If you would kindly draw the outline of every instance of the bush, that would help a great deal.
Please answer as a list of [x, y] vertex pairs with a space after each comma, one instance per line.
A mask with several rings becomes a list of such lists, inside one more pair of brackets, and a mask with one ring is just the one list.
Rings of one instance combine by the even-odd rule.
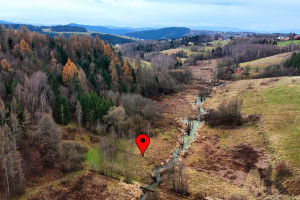
[[193, 78], [191, 71], [188, 69], [183, 69], [178, 70], [174, 70], [169, 72], [173, 79], [177, 81], [179, 83], [190, 84]]
[[276, 166], [275, 169], [277, 176], [286, 177], [284, 176], [288, 176], [292, 173], [291, 172], [287, 165], [284, 161], [279, 162]]
[[213, 126], [238, 126], [243, 124], [243, 120], [241, 115], [241, 111], [242, 101], [238, 99], [234, 99], [228, 102], [224, 100], [219, 106], [217, 110], [212, 109], [208, 111], [208, 112], [204, 117], [204, 119], [208, 125]]
[[39, 122], [38, 129], [35, 134], [34, 137], [35, 144], [39, 151], [45, 164], [48, 166], [52, 166], [56, 163], [58, 158], [59, 158], [59, 144], [61, 140], [62, 136], [53, 119], [50, 114], [44, 114]]
[[61, 163], [61, 167], [63, 171], [77, 170], [81, 168], [81, 164], [85, 159], [85, 155], [87, 151], [87, 148], [84, 146], [74, 141], [66, 141], [62, 143]]
[[256, 77], [257, 78], [267, 78], [274, 77], [291, 76], [295, 76], [300, 75], [300, 70], [298, 68], [286, 67], [278, 65], [273, 65], [265, 68], [263, 72]]

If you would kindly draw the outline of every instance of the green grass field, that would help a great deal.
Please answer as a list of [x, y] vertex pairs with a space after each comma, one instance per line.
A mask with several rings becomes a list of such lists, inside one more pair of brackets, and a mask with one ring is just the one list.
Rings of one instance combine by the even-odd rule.
[[277, 45], [280, 46], [286, 46], [292, 44], [298, 44], [300, 41], [300, 40], [292, 40], [294, 41], [289, 41], [277, 42]]
[[[144, 67], [151, 68], [151, 62], [146, 61], [142, 60], [141, 61], [141, 65]], [[135, 64], [134, 60], [130, 59], [127, 59], [131, 67], [134, 67], [135, 65]]]
[[100, 163], [100, 159], [99, 148], [97, 147], [93, 147], [95, 148], [89, 148], [89, 150], [86, 155], [86, 159], [89, 167], [92, 169], [97, 169], [99, 167]]
[[229, 43], [229, 41], [225, 40], [215, 40], [209, 43], [211, 44], [211, 45], [215, 47], [219, 47], [217, 46], [223, 47]]

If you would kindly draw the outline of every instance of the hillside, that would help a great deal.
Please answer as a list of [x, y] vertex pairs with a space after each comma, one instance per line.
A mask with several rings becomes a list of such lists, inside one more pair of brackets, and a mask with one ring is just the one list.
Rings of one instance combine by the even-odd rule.
[[[251, 122], [235, 128], [215, 128], [206, 126], [199, 131], [199, 137], [192, 146], [189, 151], [186, 158], [186, 163], [189, 169], [191, 191], [194, 195], [202, 191], [208, 196], [217, 197], [220, 195], [227, 198], [240, 195], [246, 198], [263, 198], [261, 191], [266, 189], [264, 183], [260, 183], [261, 179], [267, 181], [271, 181], [270, 194], [274, 194], [273, 198], [289, 198], [280, 195], [292, 194], [296, 195], [300, 193], [298, 182], [299, 182], [300, 175], [298, 170], [300, 165], [299, 148], [299, 142], [300, 122], [299, 120], [300, 104], [298, 91], [300, 91], [300, 77], [284, 77], [282, 78], [247, 80], [232, 82], [221, 88], [216, 89], [209, 97], [204, 105], [206, 110], [217, 107], [224, 100], [231, 100], [237, 97], [243, 101], [242, 112], [243, 118], [254, 114], [260, 116], [259, 122], [255, 123]], [[253, 182], [259, 183], [254, 186]]]
[[286, 53], [278, 54], [276, 55], [259, 59], [247, 62], [241, 63], [240, 62], [240, 66], [244, 68], [249, 67], [250, 67], [250, 69], [249, 73], [252, 75], [257, 75], [262, 72], [265, 68], [270, 66], [279, 65], [283, 64], [287, 59], [291, 57], [292, 53], [293, 52], [290, 52]]
[[[0, 182], [0, 198], [13, 198], [17, 196], [27, 199], [33, 195], [33, 199], [48, 198], [56, 198], [67, 195], [78, 190], [85, 197], [87, 191], [94, 187], [105, 192], [108, 187], [108, 196], [113, 196], [121, 188], [111, 189], [113, 185], [119, 184], [124, 185], [125, 196], [131, 196], [126, 188], [131, 187], [137, 190], [138, 195], [141, 191], [136, 184], [143, 185], [152, 183], [152, 170], [169, 158], [170, 152], [174, 147], [181, 132], [182, 123], [178, 121], [178, 117], [161, 115], [160, 110], [166, 106], [157, 104], [153, 99], [163, 95], [172, 94], [183, 85], [180, 79], [173, 79], [167, 67], [162, 71], [158, 71], [151, 67], [143, 67], [144, 63], [137, 59], [134, 63], [134, 67], [123, 57], [121, 52], [116, 52], [112, 46], [97, 37], [89, 37], [88, 33], [82, 34], [73, 34], [66, 38], [61, 36], [52, 38], [36, 32], [31, 32], [24, 27], [15, 31], [1, 26], [0, 31], [0, 133], [1, 161], [0, 178], [6, 182]], [[144, 160], [134, 142], [137, 135], [143, 132], [151, 134], [152, 143]], [[110, 183], [101, 180], [101, 176], [91, 181], [86, 173], [82, 178], [79, 174], [81, 170], [91, 170], [117, 180]], [[75, 173], [73, 179], [75, 183], [64, 179], [71, 173]], [[76, 187], [84, 182], [86, 187]], [[42, 189], [35, 195], [35, 189]], [[122, 184], [123, 180], [129, 184]], [[54, 183], [47, 186], [47, 182]]]
[[61, 34], [68, 38], [72, 35], [76, 34], [79, 35], [90, 35], [94, 37], [97, 35], [103, 40], [108, 43], [115, 45], [116, 44], [122, 44], [132, 42], [135, 40], [120, 36], [109, 34], [105, 34], [92, 32], [84, 27], [74, 26], [68, 25], [48, 26], [37, 26], [26, 24], [14, 24], [8, 23], [3, 25], [7, 28], [9, 28], [9, 26], [13, 26], [11, 27], [16, 30], [25, 27], [30, 31], [39, 32], [37, 33], [45, 34], [53, 38], [53, 37], [57, 36], [57, 37]]
[[162, 39], [177, 38], [182, 37], [186, 34], [190, 32], [190, 29], [186, 28], [175, 27], [172, 27], [168, 28], [164, 28], [156, 30], [150, 30], [134, 32], [130, 33], [126, 33], [125, 35], [136, 38], [141, 39], [149, 40], [152, 39]]
[[133, 42], [135, 40], [119, 36], [108, 34], [94, 33], [89, 34], [93, 37], [99, 36], [100, 39], [105, 41], [106, 42], [114, 45], [117, 44], [121, 44]]

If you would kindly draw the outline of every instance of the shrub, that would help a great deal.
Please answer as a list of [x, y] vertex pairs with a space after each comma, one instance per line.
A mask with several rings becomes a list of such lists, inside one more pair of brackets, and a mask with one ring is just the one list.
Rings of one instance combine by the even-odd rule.
[[208, 111], [208, 112], [204, 117], [204, 119], [208, 125], [213, 126], [235, 126], [242, 125], [243, 121], [242, 119], [241, 112], [242, 101], [238, 99], [234, 99], [228, 102], [224, 100], [219, 106], [217, 110], [212, 109]]
[[193, 78], [191, 71], [188, 69], [183, 69], [178, 70], [174, 70], [169, 72], [173, 79], [177, 81], [179, 83], [190, 84]]
[[74, 141], [65, 141], [62, 143], [61, 162], [61, 166], [62, 170], [67, 171], [73, 170], [77, 170], [81, 168], [81, 164], [85, 159], [85, 155], [87, 151], [87, 148], [84, 146]]
[[59, 157], [59, 144], [61, 140], [62, 137], [60, 131], [57, 127], [52, 117], [48, 114], [44, 114], [39, 122], [38, 129], [35, 134], [34, 137], [35, 144], [39, 151], [45, 164], [50, 166], [54, 165]]
[[286, 161], [282, 161], [280, 162], [276, 165], [275, 169], [277, 176], [283, 177], [288, 176], [292, 173], [291, 172], [286, 163], [284, 162]]

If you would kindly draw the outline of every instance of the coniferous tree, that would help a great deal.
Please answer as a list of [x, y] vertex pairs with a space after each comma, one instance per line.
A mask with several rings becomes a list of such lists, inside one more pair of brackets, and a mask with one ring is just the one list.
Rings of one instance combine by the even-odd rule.
[[66, 125], [69, 124], [71, 116], [70, 113], [69, 105], [67, 99], [64, 98], [60, 96], [56, 96], [54, 105], [53, 114], [54, 120], [58, 123]]

